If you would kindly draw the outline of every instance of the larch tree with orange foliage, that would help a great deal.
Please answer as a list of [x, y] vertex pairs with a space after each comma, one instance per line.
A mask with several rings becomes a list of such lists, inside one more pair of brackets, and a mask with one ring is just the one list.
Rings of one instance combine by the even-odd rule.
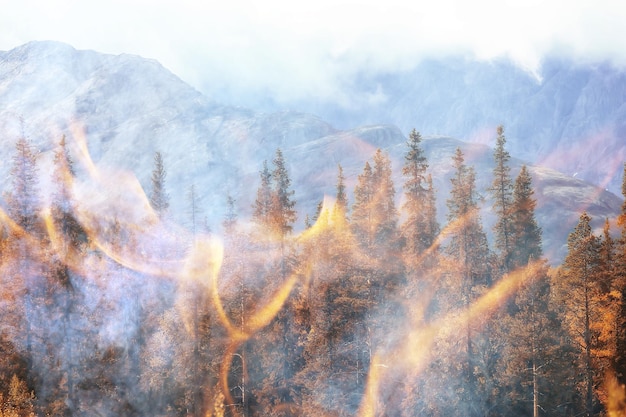
[[569, 330], [571, 339], [578, 352], [576, 364], [579, 371], [580, 396], [582, 400], [580, 407], [586, 417], [595, 415], [600, 406], [598, 392], [604, 374], [599, 354], [599, 344], [605, 304], [603, 300], [604, 292], [599, 273], [599, 261], [600, 239], [592, 233], [591, 219], [585, 211], [580, 217], [578, 224], [568, 237], [568, 252], [559, 272], [555, 286], [558, 299], [562, 305], [565, 324]]

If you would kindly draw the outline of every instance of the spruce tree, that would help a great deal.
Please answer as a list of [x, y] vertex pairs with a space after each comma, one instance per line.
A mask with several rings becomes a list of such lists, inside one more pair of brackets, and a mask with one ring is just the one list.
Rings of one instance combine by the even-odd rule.
[[372, 177], [372, 185], [374, 193], [374, 215], [375, 223], [374, 240], [379, 251], [388, 252], [396, 247], [396, 238], [398, 214], [395, 205], [395, 190], [392, 178], [392, 171], [390, 157], [379, 148], [374, 155], [373, 160], [374, 163]]
[[7, 274], [11, 276], [10, 285], [21, 289], [20, 300], [23, 306], [19, 333], [27, 362], [28, 372], [36, 373], [35, 361], [40, 358], [39, 345], [36, 341], [43, 339], [48, 325], [45, 300], [47, 285], [45, 273], [47, 254], [43, 250], [45, 242], [40, 213], [41, 207], [37, 161], [37, 155], [31, 143], [23, 137], [17, 141], [10, 172], [11, 188], [6, 197], [8, 213], [17, 228], [11, 230], [5, 251], [11, 255], [2, 260]]
[[39, 191], [38, 171], [37, 162], [37, 155], [31, 144], [27, 139], [22, 137], [16, 142], [16, 152], [13, 157], [13, 163], [10, 171], [11, 185], [11, 190], [7, 197], [8, 210], [9, 214], [15, 223], [28, 233], [34, 233], [37, 226], [41, 205]]
[[274, 183], [273, 195], [271, 209], [271, 216], [274, 230], [281, 239], [290, 234], [297, 216], [295, 209], [296, 200], [293, 200], [294, 190], [291, 189], [291, 181], [286, 167], [284, 158], [281, 150], [277, 148], [273, 164], [272, 179]]
[[374, 225], [373, 202], [374, 197], [373, 182], [372, 178], [373, 174], [369, 161], [365, 163], [362, 173], [358, 175], [354, 193], [354, 201], [351, 213], [351, 223], [353, 230], [355, 236], [360, 245], [369, 250], [373, 245], [374, 236], [373, 235]]
[[397, 226], [398, 214], [394, 203], [395, 191], [392, 178], [391, 162], [387, 154], [378, 149], [373, 158], [373, 167], [366, 161], [362, 174], [358, 176], [354, 192], [354, 202], [352, 210], [351, 222], [354, 234], [361, 247], [373, 258], [379, 260], [394, 251], [397, 243]]
[[440, 227], [437, 218], [436, 191], [433, 185], [433, 180], [431, 174], [428, 174], [427, 179], [427, 190], [425, 210], [426, 212], [425, 216], [426, 220], [426, 228], [424, 234], [424, 243], [430, 248], [434, 244], [438, 237], [440, 232]]
[[269, 231], [271, 227], [272, 193], [272, 175], [268, 167], [266, 159], [263, 163], [263, 167], [260, 173], [260, 178], [261, 182], [259, 187], [257, 190], [257, 194], [255, 202], [253, 206], [253, 212], [252, 216], [254, 221], [261, 227]]
[[513, 187], [510, 175], [510, 168], [508, 164], [510, 159], [510, 154], [505, 149], [506, 137], [505, 139], [503, 126], [498, 126], [496, 144], [494, 151], [495, 166], [493, 172], [493, 181], [490, 190], [493, 200], [493, 208], [497, 218], [494, 228], [495, 246], [499, 253], [499, 263], [505, 272], [509, 272], [512, 267], [512, 262], [514, 247], [512, 240], [513, 229], [511, 211], [513, 200]]
[[336, 221], [341, 221], [345, 222], [347, 220], [348, 210], [348, 203], [345, 184], [345, 179], [342, 166], [338, 163], [338, 169], [336, 189], [335, 204], [333, 209], [332, 218]]
[[310, 227], [314, 224], [316, 224], [322, 215], [323, 214], [322, 212], [324, 208], [324, 201], [320, 200], [317, 205], [314, 214], [307, 225], [307, 223], [305, 220], [305, 226]]
[[72, 160], [67, 147], [65, 135], [63, 136], [54, 154], [54, 168], [52, 180], [55, 186], [51, 198], [51, 211], [52, 219], [56, 226], [72, 249], [77, 250], [82, 243], [87, 241], [86, 231], [83, 229], [75, 215], [75, 203], [72, 191], [72, 186], [73, 178], [75, 174]]
[[154, 156], [154, 166], [151, 177], [151, 190], [149, 199], [152, 207], [155, 211], [160, 219], [164, 217], [169, 207], [169, 196], [165, 188], [166, 171], [164, 165], [162, 154], [160, 152], [156, 152]]
[[608, 293], [612, 291], [617, 274], [616, 243], [611, 234], [609, 220], [605, 219], [602, 235], [599, 241], [599, 260], [598, 258], [599, 265], [598, 278], [603, 292]]
[[402, 171], [405, 181], [403, 186], [405, 198], [403, 209], [406, 219], [401, 227], [401, 232], [406, 263], [410, 265], [410, 269], [415, 269], [420, 256], [431, 246], [434, 240], [430, 214], [432, 209], [431, 204], [432, 179], [426, 176], [426, 171], [428, 167], [427, 159], [421, 146], [421, 136], [414, 128], [410, 134], [407, 143], [408, 150], [404, 157], [405, 161]]
[[513, 202], [511, 206], [510, 239], [511, 246], [513, 250], [510, 254], [510, 261], [509, 265], [511, 269], [523, 267], [528, 263], [530, 259], [539, 260], [542, 256], [542, 232], [535, 219], [535, 213], [536, 201], [533, 197], [534, 191], [532, 187], [532, 180], [527, 168], [524, 164], [516, 178], [513, 193]]
[[[254, 219], [263, 235], [262, 243], [266, 250], [263, 254], [266, 266], [260, 273], [265, 289], [270, 293], [277, 291], [286, 283], [293, 271], [291, 242], [288, 238], [292, 231], [296, 216], [294, 194], [284, 158], [281, 150], [277, 149], [273, 164], [273, 169], [270, 173], [265, 162], [261, 175], [261, 184], [257, 192], [257, 198], [254, 205]], [[299, 356], [298, 333], [294, 324], [294, 299], [289, 299], [267, 326], [259, 331], [258, 338], [251, 342], [250, 351], [257, 352], [256, 358], [249, 357], [250, 380], [257, 378], [259, 389], [250, 388], [259, 395], [255, 398], [261, 405], [265, 414], [271, 414], [275, 408], [285, 407], [292, 402], [296, 392], [291, 380], [300, 366]]]
[[228, 193], [226, 203], [227, 205], [226, 214], [222, 224], [224, 229], [224, 233], [229, 237], [235, 230], [237, 222], [237, 215], [235, 207], [235, 201], [233, 197]]

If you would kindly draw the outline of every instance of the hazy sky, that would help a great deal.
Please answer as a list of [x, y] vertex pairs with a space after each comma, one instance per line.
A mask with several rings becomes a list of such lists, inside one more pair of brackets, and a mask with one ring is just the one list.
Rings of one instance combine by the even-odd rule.
[[563, 0], [384, 0], [372, 1], [320, 0], [306, 1], [262, 0], [179, 0], [175, 1], [143, 0], [31, 0], [5, 1], [0, 18], [0, 50], [7, 50], [32, 40], [56, 40], [66, 42], [79, 49], [91, 49], [108, 53], [130, 53], [156, 59], [184, 80], [205, 92], [222, 88], [238, 91], [270, 91], [276, 96], [289, 98], [307, 94], [330, 95], [341, 81], [349, 78], [357, 69], [382, 70], [411, 67], [423, 56], [461, 53], [487, 58], [506, 54], [528, 68], [535, 68], [544, 53], [555, 50], [582, 58], [599, 59], [608, 58], [621, 65], [626, 64], [626, 3], [622, 0], [567, 1]]

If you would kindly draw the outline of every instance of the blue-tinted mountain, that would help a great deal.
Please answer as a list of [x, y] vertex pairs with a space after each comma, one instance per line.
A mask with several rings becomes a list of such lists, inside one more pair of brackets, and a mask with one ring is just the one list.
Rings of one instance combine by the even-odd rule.
[[[303, 228], [305, 214], [313, 214], [319, 201], [334, 193], [338, 164], [342, 164], [350, 192], [365, 163], [379, 147], [388, 151], [392, 159], [399, 208], [402, 195], [401, 169], [407, 130], [414, 125], [425, 133], [424, 145], [438, 192], [439, 217], [444, 223], [454, 149], [460, 146], [478, 173], [479, 187], [485, 191], [491, 181], [491, 147], [467, 139], [493, 140], [497, 123], [506, 123], [511, 155], [514, 175], [523, 163], [530, 163], [537, 194], [539, 222], [543, 228], [546, 251], [555, 261], [563, 257], [567, 233], [574, 227], [582, 210], [587, 210], [600, 227], [605, 217], [613, 218], [619, 211], [621, 199], [597, 186], [549, 168], [558, 155], [570, 158], [566, 151], [550, 143], [550, 157], [542, 161], [530, 156], [548, 148], [545, 126], [549, 119], [564, 132], [591, 132], [590, 128], [574, 129], [584, 103], [569, 108], [570, 98], [596, 78], [584, 72], [576, 88], [566, 88], [565, 75], [556, 70], [541, 83], [511, 66], [511, 77], [518, 80], [514, 89], [502, 72], [505, 64], [491, 64], [492, 80], [480, 70], [486, 64], [459, 62], [450, 66], [431, 62], [431, 79], [422, 79], [390, 108], [400, 120], [418, 111], [429, 114], [410, 124], [380, 124], [389, 118], [383, 110], [377, 122], [374, 108], [367, 109], [368, 124], [339, 128], [312, 113], [288, 111], [270, 113], [222, 105], [204, 96], [155, 61], [131, 55], [108, 55], [90, 51], [79, 51], [67, 45], [53, 42], [33, 42], [0, 54], [0, 153], [5, 161], [11, 161], [16, 140], [24, 134], [41, 152], [39, 160], [43, 196], [49, 195], [52, 153], [56, 143], [65, 134], [76, 163], [79, 180], [89, 185], [89, 168], [81, 157], [80, 138], [85, 136], [88, 152], [105, 180], [98, 186], [81, 190], [90, 207], [116, 208], [116, 201], [130, 200], [128, 184], [119, 184], [120, 177], [109, 173], [123, 171], [137, 178], [139, 185], [149, 193], [154, 152], [162, 152], [167, 173], [166, 186], [171, 198], [171, 217], [182, 225], [189, 221], [189, 189], [193, 184], [201, 213], [214, 230], [219, 230], [224, 214], [227, 193], [235, 197], [241, 220], [248, 218], [259, 181], [259, 172], [265, 159], [270, 165], [277, 148], [281, 148], [288, 163], [299, 214], [296, 230]], [[528, 149], [520, 150], [516, 133], [530, 128], [525, 118], [510, 106], [513, 97], [523, 97], [536, 108], [536, 135], [527, 140]], [[610, 152], [596, 167], [610, 166], [624, 145], [602, 139], [603, 151], [584, 157], [597, 159]], [[582, 112], [587, 127], [592, 119], [596, 126], [617, 123], [616, 113], [594, 117]], [[10, 163], [1, 164], [2, 190], [8, 190]], [[563, 117], [557, 119], [538, 109], [553, 107], [558, 101]], [[412, 101], [407, 98], [431, 84], [441, 87]], [[554, 91], [552, 101], [535, 91], [542, 91], [549, 84]], [[474, 137], [462, 133], [474, 125], [481, 135]], [[387, 80], [396, 90], [400, 91], [401, 81]], [[470, 75], [461, 75], [468, 65], [474, 70]], [[507, 94], [495, 96], [496, 86]], [[499, 114], [511, 116], [507, 124]], [[351, 120], [345, 113], [341, 125]], [[455, 81], [447, 86], [446, 78]], [[500, 113], [487, 110], [497, 107]], [[475, 107], [471, 113], [463, 109]]]
[[341, 86], [342, 94], [353, 99], [340, 101], [311, 98], [297, 103], [278, 103], [318, 114], [336, 126], [347, 127], [364, 124], [385, 123], [396, 125], [406, 134], [414, 127], [425, 135], [448, 135], [466, 141], [493, 145], [497, 125], [504, 125], [510, 151], [528, 161], [558, 170], [568, 175], [579, 177], [619, 194], [621, 187], [622, 164], [626, 157], [626, 70], [605, 62], [595, 63], [577, 62], [561, 57], [547, 57], [537, 71], [532, 73], [505, 59], [484, 61], [458, 57], [424, 60], [411, 69], [384, 73], [362, 72]]

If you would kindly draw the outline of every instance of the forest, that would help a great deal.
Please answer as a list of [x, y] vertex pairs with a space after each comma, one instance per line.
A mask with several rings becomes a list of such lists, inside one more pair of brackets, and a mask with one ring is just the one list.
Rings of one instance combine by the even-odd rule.
[[[145, 193], [135, 186], [124, 201], [105, 202], [115, 210], [100, 210], [77, 191], [75, 165], [87, 157], [70, 153], [64, 136], [57, 144], [49, 183], [43, 184], [36, 148], [25, 138], [17, 140], [0, 215], [0, 417], [31, 416], [451, 416], [626, 416], [626, 201], [618, 219], [607, 219], [602, 233], [594, 231], [584, 210], [567, 240], [568, 253], [560, 266], [550, 266], [542, 251], [542, 231], [535, 219], [536, 203], [531, 175], [524, 165], [513, 179], [503, 126], [497, 128], [493, 173], [477, 173], [458, 148], [450, 163], [454, 168], [449, 195], [437, 195], [417, 130], [408, 136], [402, 169], [403, 184], [393, 184], [389, 156], [379, 148], [365, 164], [349, 200], [341, 165], [337, 167], [336, 194], [322, 199], [315, 213], [306, 214], [304, 230], [296, 232], [297, 199], [281, 149], [260, 167], [251, 219], [244, 219], [234, 198], [226, 194], [228, 212], [220, 222], [221, 237], [200, 219], [193, 187], [190, 191], [190, 225], [181, 226], [172, 220], [164, 156], [156, 151], [150, 185]], [[497, 219], [489, 240], [478, 205], [485, 194]], [[436, 199], [446, 199], [446, 224], [437, 221]], [[491, 175], [489, 190], [477, 190], [476, 175]], [[94, 182], [113, 180], [90, 170]]]

